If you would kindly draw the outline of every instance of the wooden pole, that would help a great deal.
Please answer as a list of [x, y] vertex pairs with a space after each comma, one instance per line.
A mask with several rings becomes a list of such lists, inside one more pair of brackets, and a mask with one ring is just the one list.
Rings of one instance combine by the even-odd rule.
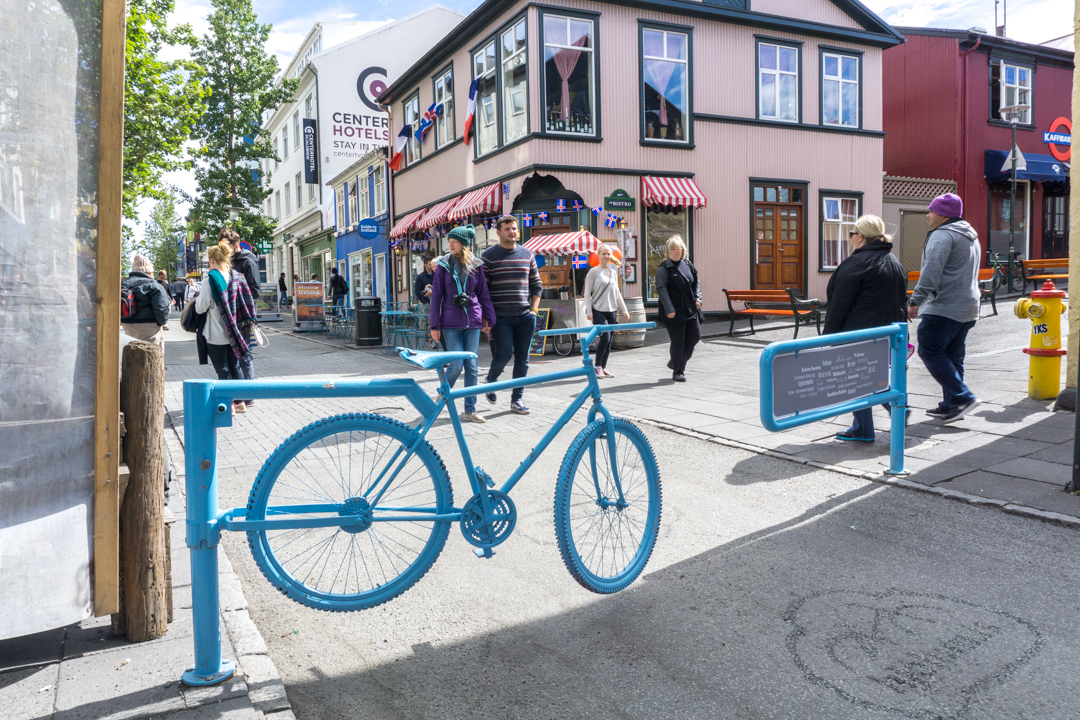
[[163, 351], [158, 344], [135, 341], [125, 346], [123, 354], [123, 378], [121, 383], [120, 406], [124, 414], [127, 432], [124, 441], [124, 456], [131, 473], [121, 512], [121, 525], [124, 601], [124, 624], [128, 640], [138, 642], [159, 638], [166, 633], [168, 612], [166, 586], [168, 576], [164, 516], [164, 376]]

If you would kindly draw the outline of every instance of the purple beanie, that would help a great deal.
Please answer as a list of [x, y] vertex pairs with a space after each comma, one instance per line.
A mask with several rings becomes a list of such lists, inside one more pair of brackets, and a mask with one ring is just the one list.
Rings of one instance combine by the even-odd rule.
[[961, 218], [963, 214], [963, 204], [961, 198], [955, 194], [951, 193], [947, 193], [937, 197], [930, 203], [929, 210], [945, 218]]

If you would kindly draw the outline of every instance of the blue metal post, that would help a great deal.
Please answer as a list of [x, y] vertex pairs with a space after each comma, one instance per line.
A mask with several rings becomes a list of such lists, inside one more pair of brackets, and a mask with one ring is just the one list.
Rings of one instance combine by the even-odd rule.
[[910, 473], [904, 467], [906, 425], [906, 418], [908, 403], [906, 381], [906, 371], [908, 336], [907, 323], [894, 323], [894, 326], [900, 326], [901, 331], [890, 338], [892, 355], [891, 370], [891, 389], [899, 393], [899, 397], [891, 403], [890, 466], [886, 473], [892, 475], [905, 475]]
[[[216, 440], [215, 404], [212, 381], [189, 381], [184, 383], [186, 495], [187, 505], [186, 541], [190, 551], [192, 590], [195, 665], [182, 674], [181, 681], [190, 686], [206, 686], [220, 683], [232, 676], [235, 670], [234, 663], [222, 659], [221, 646], [217, 548], [219, 533], [216, 527], [219, 512], [217, 491]], [[231, 412], [227, 402], [224, 412]]]

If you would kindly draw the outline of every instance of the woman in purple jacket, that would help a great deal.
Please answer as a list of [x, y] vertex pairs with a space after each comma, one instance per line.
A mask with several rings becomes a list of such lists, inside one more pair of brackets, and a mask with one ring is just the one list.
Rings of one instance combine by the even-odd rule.
[[[452, 229], [448, 236], [450, 253], [437, 260], [431, 287], [430, 318], [431, 336], [436, 343], [443, 337], [447, 351], [463, 351], [478, 354], [480, 333], [488, 333], [496, 321], [495, 310], [490, 298], [481, 262], [473, 256], [469, 249], [475, 237], [474, 227], [470, 225]], [[447, 369], [447, 378], [452, 388], [465, 366], [465, 387], [475, 387], [478, 382], [477, 359], [452, 362]], [[476, 413], [476, 396], [466, 396], [465, 411], [460, 418], [466, 421], [484, 423], [485, 419]]]

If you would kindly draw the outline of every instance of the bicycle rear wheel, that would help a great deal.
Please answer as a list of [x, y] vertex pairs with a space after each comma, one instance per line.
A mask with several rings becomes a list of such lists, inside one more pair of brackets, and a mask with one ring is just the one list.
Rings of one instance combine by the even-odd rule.
[[573, 335], [566, 334], [568, 335], [557, 335], [552, 338], [553, 342], [553, 346], [557, 354], [561, 356], [569, 356], [573, 352], [575, 344], [575, 339]]
[[643, 570], [652, 552], [658, 533], [661, 511], [661, 491], [659, 471], [651, 446], [640, 429], [628, 421], [616, 418], [614, 422], [615, 434], [615, 461], [624, 502], [620, 503], [612, 468], [610, 448], [605, 420], [599, 418], [579, 433], [565, 455], [558, 479], [554, 507], [554, 515], [558, 545], [567, 569], [582, 586], [596, 593], [615, 593], [630, 585]]
[[[384, 479], [390, 477], [417, 438], [414, 428], [380, 415], [348, 414], [320, 420], [295, 433], [270, 456], [254, 482], [247, 507], [247, 520], [289, 519], [300, 527], [247, 532], [254, 559], [267, 579], [287, 596], [303, 605], [326, 611], [360, 610], [381, 604], [403, 593], [420, 579], [437, 559], [448, 537], [450, 522], [408, 519], [419, 516], [453, 512], [452, 489], [442, 460], [425, 439], [398, 472], [380, 499], [375, 500]], [[340, 516], [355, 516], [356, 523], [318, 528], [317, 523]], [[388, 516], [407, 519], [384, 521]]]

